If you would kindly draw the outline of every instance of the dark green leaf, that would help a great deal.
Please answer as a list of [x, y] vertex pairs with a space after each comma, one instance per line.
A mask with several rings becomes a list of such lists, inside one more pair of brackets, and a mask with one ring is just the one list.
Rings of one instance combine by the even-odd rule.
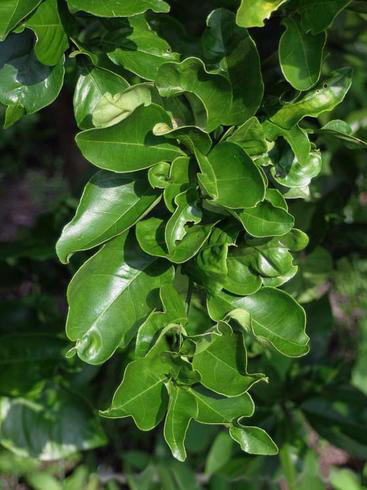
[[64, 71], [64, 62], [63, 58], [55, 67], [49, 67], [41, 64], [36, 58], [33, 49], [34, 36], [28, 29], [21, 34], [11, 34], [4, 42], [0, 43], [0, 103], [8, 106], [13, 105], [21, 106], [27, 114], [33, 113], [52, 103], [58, 95], [63, 85]]
[[[121, 28], [107, 34], [103, 39], [103, 44], [111, 61], [116, 64], [147, 80], [154, 80], [161, 65], [169, 61], [174, 61], [178, 59], [178, 55], [172, 52], [171, 48], [166, 41], [158, 36], [156, 32], [152, 29], [143, 15], [138, 15], [124, 20]], [[135, 0], [131, 1], [136, 4]]]
[[203, 36], [202, 43], [205, 57], [210, 64], [218, 67], [220, 71], [230, 82], [232, 89], [232, 104], [222, 116], [222, 125], [238, 125], [243, 123], [257, 112], [263, 96], [263, 85], [261, 73], [259, 56], [254, 42], [246, 30], [238, 27], [235, 21], [235, 15], [228, 10], [218, 9], [211, 12], [207, 20], [208, 27]]
[[2, 398], [0, 402], [0, 441], [3, 446], [21, 456], [35, 458], [46, 461], [64, 458], [80, 450], [91, 449], [103, 445], [107, 442], [99, 421], [88, 404], [80, 397], [62, 388], [51, 388], [43, 391], [37, 399], [13, 398]]
[[232, 142], [238, 144], [250, 156], [255, 156], [263, 154], [267, 151], [267, 144], [265, 139], [263, 127], [255, 116], [247, 120], [245, 123], [240, 126], [226, 138], [226, 141]]
[[231, 105], [232, 97], [230, 84], [224, 76], [207, 72], [203, 63], [199, 58], [186, 58], [182, 63], [167, 62], [159, 68], [155, 81], [156, 85], [161, 96], [168, 97], [183, 93], [194, 94], [203, 105], [205, 110], [205, 121], [197, 121], [197, 126], [201, 127], [209, 132], [213, 130], [221, 124], [223, 115]]
[[301, 0], [298, 6], [298, 11], [301, 16], [303, 26], [306, 31], [310, 31], [314, 34], [316, 34], [327, 29], [332, 23], [338, 14], [351, 3], [351, 0], [331, 0], [326, 2], [323, 0]]

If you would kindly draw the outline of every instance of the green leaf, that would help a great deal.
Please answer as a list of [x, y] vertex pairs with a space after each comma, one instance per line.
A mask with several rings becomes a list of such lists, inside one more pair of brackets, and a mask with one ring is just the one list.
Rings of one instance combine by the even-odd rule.
[[61, 262], [66, 263], [76, 251], [87, 250], [99, 245], [130, 228], [150, 211], [160, 201], [160, 195], [148, 186], [147, 178], [143, 173], [125, 174], [117, 174], [104, 171], [100, 171], [95, 174], [87, 184], [84, 190], [74, 217], [64, 228], [56, 246], [56, 251]]
[[229, 433], [233, 440], [239, 443], [242, 450], [250, 454], [272, 456], [278, 454], [278, 449], [276, 445], [269, 435], [262, 429], [258, 427], [247, 426], [245, 427], [232, 427], [229, 429]]
[[41, 0], [2, 0], [0, 6], [0, 41], [4, 40], [8, 34], [10, 32], [16, 27], [18, 23], [30, 14], [41, 2]]
[[211, 475], [217, 473], [224, 465], [230, 461], [232, 456], [233, 450], [233, 442], [229, 435], [225, 432], [220, 432], [216, 437], [210, 449], [206, 462], [205, 473]]
[[175, 199], [175, 203], [177, 207], [170, 219], [168, 221], [165, 230], [165, 240], [169, 255], [173, 256], [178, 245], [186, 236], [190, 224], [191, 226], [201, 222], [203, 217], [203, 211], [200, 205], [199, 196], [195, 189], [189, 189], [177, 195]]
[[161, 162], [149, 168], [148, 173], [148, 179], [150, 186], [154, 189], [165, 189], [168, 185], [170, 169], [170, 164], [166, 162]]
[[205, 132], [199, 128], [195, 126], [183, 126], [173, 129], [164, 124], [158, 124], [153, 130], [154, 135], [163, 135], [168, 138], [172, 138], [176, 139], [189, 150], [190, 153], [194, 153], [196, 147], [201, 153], [207, 154], [212, 146], [212, 142], [210, 136]]
[[15, 398], [0, 398], [0, 442], [7, 449], [22, 457], [30, 457], [45, 461], [50, 461], [65, 458], [80, 450], [92, 449], [106, 444], [107, 440], [101, 427], [99, 418], [95, 416], [90, 406], [80, 397], [61, 387], [44, 389], [37, 399]]
[[136, 236], [140, 246], [146, 253], [156, 256], [166, 258], [172, 262], [179, 264], [187, 261], [195, 255], [207, 240], [216, 221], [211, 218], [201, 222], [202, 223], [190, 227], [186, 230], [186, 234], [180, 242], [176, 243], [172, 254], [169, 254], [166, 244], [165, 237], [165, 231], [167, 220], [160, 218], [153, 217], [146, 220], [138, 222], [136, 226]]
[[196, 125], [210, 132], [220, 125], [223, 119], [223, 113], [226, 113], [231, 105], [232, 97], [230, 83], [223, 76], [207, 72], [202, 61], [198, 58], [191, 57], [186, 59], [180, 63], [169, 62], [164, 64], [159, 68], [155, 81], [158, 90], [161, 96], [166, 97], [171, 97], [178, 94], [186, 93], [195, 95], [202, 104], [205, 110], [205, 122], [197, 121]]
[[34, 113], [52, 103], [58, 96], [63, 84], [64, 74], [64, 62], [63, 58], [55, 67], [49, 67], [41, 64], [36, 58], [33, 49], [34, 36], [29, 30], [25, 30], [22, 34], [11, 34], [4, 42], [0, 43], [0, 103], [8, 106], [13, 105], [24, 108], [25, 112], [28, 114]]
[[162, 122], [171, 123], [168, 114], [159, 106], [153, 104], [147, 107], [140, 106], [127, 118], [116, 125], [107, 128], [86, 130], [76, 135], [76, 141], [85, 158], [98, 167], [117, 172], [129, 172], [147, 168], [163, 160], [171, 160], [183, 153], [173, 144], [167, 142], [166, 138], [154, 136], [151, 132], [156, 123]]
[[336, 446], [344, 450], [358, 458], [366, 458], [367, 452], [367, 440], [365, 428], [367, 416], [366, 404], [367, 398], [363, 393], [351, 386], [330, 385], [323, 388], [322, 396], [318, 395], [311, 396], [302, 403], [301, 408], [307, 419], [313, 428], [324, 438]]
[[251, 235], [259, 238], [273, 236], [281, 236], [289, 232], [294, 227], [294, 218], [284, 209], [274, 205], [269, 198], [269, 194], [267, 194], [266, 199], [255, 206], [257, 207], [246, 208], [232, 213], [242, 224], [247, 232]]
[[105, 94], [111, 94], [112, 97], [122, 92], [129, 87], [128, 82], [119, 75], [105, 68], [94, 66], [90, 63], [83, 60], [81, 63], [81, 73], [76, 84], [74, 95], [74, 112], [76, 121], [80, 129], [88, 129], [93, 127], [92, 118], [94, 111], [99, 102], [104, 98]]
[[108, 56], [113, 63], [119, 65], [142, 78], [149, 80], [154, 80], [161, 65], [170, 61], [174, 61], [178, 59], [178, 53], [173, 53], [168, 43], [163, 39], [159, 37], [155, 31], [151, 28], [144, 15], [138, 15], [127, 19], [120, 21], [121, 28], [108, 33], [103, 37], [102, 42]]
[[314, 131], [318, 134], [323, 135], [340, 140], [344, 142], [348, 149], [366, 148], [367, 143], [353, 135], [353, 131], [350, 125], [344, 121], [340, 120], [332, 120], [326, 124], [319, 130]]
[[215, 297], [211, 295], [208, 299], [208, 308], [211, 318], [215, 321], [220, 321], [228, 314], [236, 319], [246, 329], [250, 328], [257, 339], [265, 345], [269, 343], [282, 354], [289, 357], [299, 357], [306, 354], [309, 350], [308, 344], [309, 338], [305, 332], [306, 319], [304, 310], [292, 297], [283, 291], [269, 287], [264, 287], [252, 295], [243, 297], [236, 296], [221, 292]]
[[304, 32], [299, 22], [289, 17], [284, 19], [284, 24], [286, 28], [285, 32], [282, 34], [279, 45], [279, 55], [280, 65], [284, 76], [291, 85], [296, 89], [302, 91], [308, 90], [319, 80], [321, 71], [321, 66], [323, 59], [323, 51], [326, 41], [326, 33], [322, 32], [316, 35], [311, 34]]
[[263, 374], [247, 374], [247, 356], [242, 335], [234, 332], [231, 329], [227, 324], [223, 323], [220, 326], [221, 335], [216, 337], [206, 349], [194, 355], [193, 362], [193, 367], [200, 375], [202, 384], [209, 389], [219, 394], [232, 397], [241, 395], [247, 391], [256, 383], [265, 378]]
[[169, 264], [140, 252], [132, 233], [125, 232], [106, 244], [78, 270], [71, 282], [68, 289], [69, 312], [66, 326], [67, 334], [70, 340], [76, 341], [76, 349], [80, 358], [91, 364], [99, 364], [105, 362], [115, 351], [120, 346], [126, 346], [136, 333], [140, 325], [154, 308], [160, 305], [158, 290], [164, 284], [172, 281], [172, 269]]
[[309, 156], [306, 162], [300, 163], [292, 151], [289, 147], [283, 150], [279, 157], [272, 158], [274, 165], [271, 169], [271, 173], [275, 181], [284, 186], [291, 188], [308, 186], [313, 178], [317, 176], [320, 172], [322, 167], [322, 161], [320, 151], [312, 151]]
[[219, 396], [214, 393], [204, 390], [196, 388], [187, 388], [191, 394], [196, 400], [198, 411], [194, 419], [203, 424], [221, 424], [225, 425], [231, 423], [241, 417], [251, 417], [254, 412], [254, 404], [249, 394], [245, 393], [239, 396], [229, 398]]
[[167, 185], [164, 190], [164, 201], [169, 211], [174, 212], [175, 208], [175, 199], [177, 195], [187, 190], [190, 186], [195, 184], [196, 176], [196, 163], [194, 159], [184, 156], [175, 158], [170, 167], [170, 171]]
[[323, 82], [316, 88], [307, 93], [299, 100], [285, 104], [269, 119], [274, 123], [283, 128], [290, 129], [298, 123], [302, 119], [307, 116], [312, 117], [316, 117], [325, 112], [330, 111], [335, 108], [338, 104], [342, 102], [351, 85], [351, 69], [347, 68], [343, 68], [334, 72], [329, 80]]
[[194, 281], [205, 287], [205, 289], [213, 294], [222, 289], [227, 273], [227, 263], [228, 247], [235, 244], [239, 231], [238, 227], [221, 227], [219, 226], [214, 228], [208, 241], [203, 247], [196, 257], [194, 262], [190, 262], [187, 266], [184, 271], [190, 275]]
[[33, 391], [37, 391], [43, 388], [46, 381], [54, 375], [55, 370], [64, 360], [64, 355], [68, 344], [65, 340], [46, 334], [35, 334], [27, 333], [23, 334], [19, 333], [1, 336], [0, 353], [0, 363], [1, 367], [0, 376], [0, 391], [1, 395], [16, 397]]
[[169, 404], [164, 426], [164, 437], [171, 450], [173, 456], [180, 461], [185, 461], [186, 457], [185, 440], [187, 431], [192, 418], [195, 418], [197, 414], [197, 404], [195, 399], [190, 393], [190, 392], [170, 382], [167, 387], [169, 395]]
[[244, 123], [233, 131], [229, 135], [226, 139], [226, 141], [238, 144], [249, 156], [255, 156], [260, 155], [266, 152], [268, 150], [263, 128], [258, 119], [255, 116], [250, 118]]
[[5, 114], [5, 118], [3, 126], [5, 130], [6, 129], [10, 127], [20, 120], [25, 114], [25, 110], [23, 106], [19, 103], [15, 103], [17, 104], [7, 106]]
[[108, 92], [104, 94], [102, 98], [97, 103], [93, 111], [92, 118], [93, 125], [98, 128], [103, 127], [108, 127], [116, 124], [127, 118], [136, 108], [142, 105], [147, 106], [152, 102], [152, 88], [149, 84], [138, 84], [127, 88], [121, 93], [112, 94]]
[[264, 26], [264, 20], [269, 19], [272, 12], [278, 9], [287, 0], [241, 0], [241, 4], [237, 12], [236, 21], [239, 26], [244, 27], [260, 27]]
[[[232, 209], [250, 207], [254, 206], [264, 198], [264, 183], [260, 172], [249, 156], [237, 144], [226, 142], [222, 142], [215, 146], [206, 157], [198, 151], [196, 153], [201, 172], [198, 176], [200, 184], [211, 198], [210, 203]], [[242, 191], [246, 188], [246, 192]]]
[[149, 431], [158, 425], [163, 418], [165, 414], [167, 406], [167, 392], [164, 384], [172, 369], [169, 358], [162, 356], [170, 350], [163, 334], [155, 346], [145, 358], [136, 360], [127, 365], [122, 382], [114, 394], [111, 406], [108, 410], [99, 413], [103, 416], [109, 418], [122, 418], [131, 416], [139, 429], [145, 431]]
[[211, 12], [207, 20], [207, 28], [202, 38], [202, 44], [205, 58], [210, 64], [215, 66], [230, 82], [232, 89], [232, 105], [222, 116], [222, 125], [238, 125], [244, 123], [247, 119], [255, 114], [259, 108], [263, 95], [264, 88], [261, 74], [259, 57], [255, 43], [246, 30], [238, 27], [235, 21], [235, 14], [226, 9], [218, 9]]
[[162, 0], [124, 0], [122, 3], [115, 0], [103, 0], [102, 2], [99, 0], [66, 0], [71, 8], [77, 11], [81, 10], [100, 17], [123, 17], [134, 16], [145, 12], [150, 9], [156, 12], [164, 13], [170, 10], [169, 4]]
[[135, 352], [135, 357], [144, 357], [152, 347], [156, 338], [161, 331], [168, 326], [173, 324], [178, 325], [185, 325], [187, 320], [184, 301], [172, 284], [164, 284], [160, 290], [160, 297], [163, 307], [163, 312], [159, 311], [153, 311], [139, 329], [137, 334]]
[[[303, 129], [296, 125], [289, 129], [284, 129], [268, 120], [265, 120], [262, 126], [266, 139], [272, 142], [276, 140], [280, 136], [282, 136], [290, 146], [296, 157], [302, 165], [307, 165], [309, 159], [311, 148], [311, 143], [309, 140], [307, 132]], [[269, 153], [270, 157], [274, 152], [277, 153], [278, 149], [274, 148]]]
[[45, 0], [25, 23], [26, 27], [32, 29], [36, 36], [36, 43], [34, 49], [36, 55], [39, 61], [45, 65], [57, 65], [64, 54], [69, 45], [67, 36], [60, 17], [57, 0]]
[[313, 34], [317, 34], [327, 29], [331, 25], [338, 14], [351, 3], [351, 0], [330, 0], [326, 2], [323, 0], [300, 0], [300, 1], [297, 7], [298, 13], [301, 15], [303, 28], [307, 31], [311, 31]]

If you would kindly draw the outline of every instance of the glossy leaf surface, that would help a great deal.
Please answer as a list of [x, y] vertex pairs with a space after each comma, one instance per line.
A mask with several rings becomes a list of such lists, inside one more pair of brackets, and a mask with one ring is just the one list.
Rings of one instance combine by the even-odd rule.
[[154, 207], [160, 199], [159, 194], [148, 186], [147, 178], [142, 173], [126, 174], [117, 174], [101, 171], [96, 173], [88, 183], [85, 188], [75, 215], [71, 222], [66, 225], [57, 243], [56, 248], [60, 260], [64, 263], [68, 262], [72, 254], [78, 251], [92, 248], [127, 230]]
[[129, 117], [118, 124], [107, 128], [86, 130], [77, 135], [76, 141], [85, 158], [98, 167], [117, 172], [129, 172], [147, 168], [164, 159], [171, 160], [183, 153], [179, 148], [162, 137], [153, 136], [152, 131], [155, 124], [162, 122], [170, 123], [169, 117], [163, 109], [153, 104], [147, 107], [142, 106], [135, 110]]
[[98, 0], [67, 0], [69, 5], [72, 9], [85, 11], [94, 15], [104, 17], [123, 17], [134, 16], [145, 12], [146, 10], [151, 9], [156, 12], [169, 12], [169, 4], [162, 0], [127, 0], [122, 3], [117, 0], [105, 0], [101, 2]]
[[[160, 305], [159, 294], [159, 288], [164, 284], [172, 280], [172, 271], [168, 264], [142, 253], [139, 249], [131, 233], [126, 232], [108, 243], [81, 267], [72, 280], [68, 288], [69, 312], [67, 323], [67, 333], [70, 339], [77, 342], [76, 347], [79, 356], [84, 360], [92, 364], [100, 364], [109, 358], [119, 346], [127, 345], [135, 335], [139, 326], [148, 314], [156, 307]], [[124, 312], [124, 322], [119, 321], [122, 312]], [[85, 305], [93, 305], [86, 313]]]

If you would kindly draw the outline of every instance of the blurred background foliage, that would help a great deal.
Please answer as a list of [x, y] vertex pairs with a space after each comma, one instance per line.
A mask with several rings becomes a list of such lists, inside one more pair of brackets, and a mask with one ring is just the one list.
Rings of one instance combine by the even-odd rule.
[[[297, 361], [267, 351], [272, 383], [255, 387], [256, 423], [270, 431], [280, 448], [279, 456], [263, 458], [244, 455], [221, 429], [192, 423], [187, 440], [189, 460], [185, 463], [174, 462], [162, 440], [160, 427], [151, 433], [140, 433], [129, 420], [100, 421], [94, 410], [106, 405], [127, 361], [117, 355], [103, 366], [93, 367], [63, 356], [69, 345], [63, 336], [66, 310], [65, 291], [68, 280], [84, 257], [73, 261], [68, 270], [57, 262], [54, 247], [62, 226], [73, 215], [82, 187], [90, 176], [91, 168], [81, 157], [73, 142], [72, 85], [75, 75], [74, 61], [69, 58], [66, 84], [58, 101], [40, 113], [25, 117], [11, 129], [1, 130], [0, 209], [0, 314], [1, 318], [0, 363], [0, 420], [7, 420], [0, 427], [0, 488], [19, 490], [119, 490], [177, 490], [276, 490], [359, 490], [367, 488], [367, 304], [367, 176], [366, 151], [353, 148], [327, 136], [318, 135], [323, 151], [323, 168], [320, 176], [312, 182], [308, 198], [293, 200], [291, 210], [297, 219], [296, 226], [310, 234], [310, 245], [300, 256], [301, 270], [285, 287], [308, 311], [308, 329], [312, 344], [310, 355]], [[332, 113], [320, 117], [320, 127], [332, 118], [348, 121], [357, 137], [367, 140], [367, 13], [366, 2], [356, 1], [337, 18], [329, 34], [328, 49], [330, 53], [323, 66], [325, 76], [336, 66], [345, 64], [354, 67], [353, 86], [343, 103]], [[262, 68], [267, 87], [271, 86], [272, 74], [280, 70], [275, 54], [282, 28], [275, 14], [263, 29], [251, 29], [265, 61]], [[193, 18], [192, 12], [202, 9], [205, 19], [206, 3], [175, 1], [176, 14], [194, 34], [204, 27]], [[33, 339], [38, 347], [20, 355], [22, 335]], [[254, 368], [260, 352], [250, 352]], [[69, 443], [59, 435], [65, 431], [71, 434]], [[86, 451], [74, 452], [82, 439]], [[61, 401], [55, 405], [52, 401], [55, 391]], [[228, 0], [229, 8], [237, 2]]]

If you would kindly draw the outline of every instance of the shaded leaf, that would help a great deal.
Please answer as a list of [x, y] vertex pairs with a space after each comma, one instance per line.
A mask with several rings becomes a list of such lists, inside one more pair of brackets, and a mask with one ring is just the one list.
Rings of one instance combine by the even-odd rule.
[[0, 41], [4, 40], [10, 31], [11, 31], [16, 27], [18, 23], [30, 14], [41, 2], [41, 0], [20, 0], [16, 1], [12, 0], [2, 0], [0, 6]]
[[224, 112], [226, 112], [231, 104], [232, 97], [230, 84], [222, 75], [208, 73], [202, 61], [198, 58], [191, 57], [186, 59], [180, 63], [169, 62], [160, 67], [156, 76], [155, 83], [161, 96], [168, 97], [183, 93], [189, 93], [195, 95], [202, 104], [205, 110], [205, 122], [197, 121], [197, 126], [201, 127], [209, 132], [213, 130], [221, 124]]
[[232, 104], [222, 116], [222, 125], [240, 125], [256, 113], [262, 100], [264, 88], [260, 68], [260, 61], [256, 46], [247, 30], [237, 27], [235, 20], [235, 14], [225, 9], [218, 9], [211, 12], [207, 20], [207, 28], [202, 38], [202, 44], [205, 58], [212, 65], [219, 68], [220, 72], [229, 80], [232, 88]]
[[303, 26], [306, 31], [310, 31], [314, 34], [316, 34], [327, 29], [332, 23], [337, 15], [352, 2], [349, 0], [330, 0], [326, 2], [323, 0], [301, 0], [298, 5], [298, 11], [301, 16]]
[[115, 0], [103, 0], [103, 3], [99, 0], [67, 0], [69, 7], [77, 11], [80, 10], [102, 17], [123, 17], [134, 16], [145, 12], [150, 9], [156, 12], [169, 12], [169, 4], [162, 0], [126, 0], [122, 3]]

